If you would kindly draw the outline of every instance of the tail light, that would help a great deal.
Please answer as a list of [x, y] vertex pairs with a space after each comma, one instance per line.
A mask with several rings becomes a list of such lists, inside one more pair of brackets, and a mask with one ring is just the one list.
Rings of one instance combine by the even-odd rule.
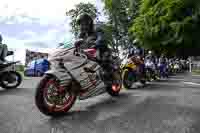
[[92, 48], [90, 49], [88, 49], [84, 50], [84, 54], [85, 52], [88, 56], [92, 57], [96, 57], [96, 49]]

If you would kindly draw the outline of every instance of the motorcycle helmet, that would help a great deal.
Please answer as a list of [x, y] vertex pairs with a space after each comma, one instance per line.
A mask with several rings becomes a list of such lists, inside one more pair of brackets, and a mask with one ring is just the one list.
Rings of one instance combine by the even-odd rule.
[[84, 21], [88, 21], [90, 24], [93, 23], [93, 19], [92, 18], [89, 14], [84, 12], [84, 13], [79, 14], [76, 19], [76, 22], [79, 26], [81, 22]]
[[139, 55], [140, 53], [139, 49], [137, 47], [134, 51], [135, 56], [136, 55]]

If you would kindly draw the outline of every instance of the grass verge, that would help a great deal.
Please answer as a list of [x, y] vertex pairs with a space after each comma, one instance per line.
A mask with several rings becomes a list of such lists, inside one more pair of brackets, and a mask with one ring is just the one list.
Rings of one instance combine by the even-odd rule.
[[197, 70], [192, 70], [192, 74], [200, 75], [200, 70], [199, 69]]
[[23, 71], [16, 71], [19, 72], [21, 74], [23, 79], [30, 79], [30, 77], [27, 77], [25, 76]]

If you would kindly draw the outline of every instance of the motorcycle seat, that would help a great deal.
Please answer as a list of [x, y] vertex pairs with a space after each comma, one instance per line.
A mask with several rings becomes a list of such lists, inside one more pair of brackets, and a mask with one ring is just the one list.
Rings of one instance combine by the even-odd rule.
[[12, 51], [8, 51], [7, 56], [13, 55], [15, 53]]

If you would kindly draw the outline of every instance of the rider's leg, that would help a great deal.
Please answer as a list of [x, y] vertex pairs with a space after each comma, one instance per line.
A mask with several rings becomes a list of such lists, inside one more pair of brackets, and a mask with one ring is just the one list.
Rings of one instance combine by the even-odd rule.
[[3, 48], [1, 44], [0, 47], [0, 61], [2, 56], [3, 50]]
[[5, 61], [5, 57], [7, 56], [8, 50], [7, 45], [3, 44], [1, 45], [0, 46], [0, 60]]

